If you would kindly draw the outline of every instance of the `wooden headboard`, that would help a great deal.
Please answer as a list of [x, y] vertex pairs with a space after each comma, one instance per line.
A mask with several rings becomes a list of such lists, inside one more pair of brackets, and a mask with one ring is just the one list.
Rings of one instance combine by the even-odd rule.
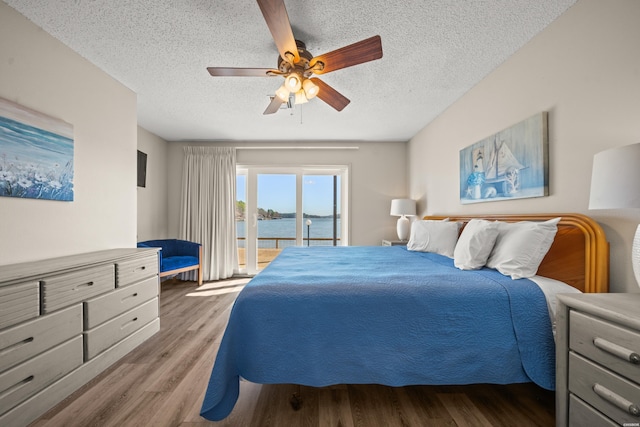
[[561, 217], [555, 239], [549, 251], [543, 260], [538, 270], [538, 275], [562, 281], [586, 293], [607, 293], [609, 288], [609, 246], [601, 226], [591, 218], [585, 215], [572, 213], [568, 214], [493, 214], [468, 216], [462, 215], [446, 215], [424, 216], [425, 220], [439, 220], [447, 218], [464, 224], [474, 218], [478, 219], [495, 220], [510, 222], [525, 221], [542, 221], [557, 217]]

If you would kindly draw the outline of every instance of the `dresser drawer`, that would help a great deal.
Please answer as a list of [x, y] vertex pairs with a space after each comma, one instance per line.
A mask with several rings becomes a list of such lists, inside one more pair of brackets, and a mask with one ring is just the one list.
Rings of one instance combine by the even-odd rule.
[[577, 396], [619, 424], [640, 422], [640, 416], [632, 416], [633, 407], [640, 408], [640, 385], [632, 382], [599, 366], [591, 361], [571, 352], [569, 356], [569, 391]]
[[109, 291], [115, 289], [115, 267], [113, 263], [104, 265], [87, 268], [79, 271], [48, 277], [41, 280], [42, 286], [42, 305], [43, 313], [48, 313]]
[[0, 375], [0, 414], [6, 412], [16, 405], [73, 370], [82, 364], [82, 335], [78, 336], [31, 359], [5, 372]]
[[76, 305], [49, 315], [45, 315], [0, 332], [0, 372], [1, 372], [67, 340], [82, 333], [82, 304]]
[[585, 427], [590, 426], [613, 427], [618, 427], [620, 426], [604, 416], [599, 412], [575, 396], [570, 394], [569, 401], [569, 411], [570, 427]]
[[84, 303], [84, 329], [91, 329], [106, 321], [115, 317], [153, 298], [157, 297], [159, 284], [157, 276], [153, 276], [143, 281], [125, 287], [101, 296], [96, 297]]
[[637, 382], [640, 378], [640, 333], [625, 328], [610, 322], [575, 311], [570, 311], [570, 331], [569, 345], [571, 349], [580, 354], [605, 366], [609, 369]]
[[85, 361], [89, 360], [116, 343], [153, 320], [158, 317], [158, 299], [157, 297], [93, 329], [84, 332]]
[[0, 329], [8, 327], [38, 316], [40, 313], [39, 281], [32, 281], [19, 284], [0, 287]]
[[127, 286], [158, 274], [159, 269], [158, 264], [158, 255], [155, 251], [154, 253], [146, 256], [119, 262], [116, 263], [117, 269], [116, 267], [117, 276], [116, 287], [122, 287]]

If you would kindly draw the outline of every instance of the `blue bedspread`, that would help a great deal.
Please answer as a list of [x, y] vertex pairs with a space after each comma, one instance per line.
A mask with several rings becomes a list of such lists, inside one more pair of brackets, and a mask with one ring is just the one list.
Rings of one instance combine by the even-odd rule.
[[238, 398], [240, 376], [254, 383], [291, 383], [312, 386], [339, 384], [430, 385], [486, 383], [503, 384], [533, 381], [546, 389], [554, 390], [555, 372], [555, 348], [547, 305], [543, 294], [537, 285], [527, 279], [513, 280], [493, 270], [463, 271], [454, 268], [452, 259], [434, 254], [408, 251], [401, 246], [379, 247], [292, 247], [285, 250], [241, 291], [235, 303], [217, 355], [200, 414], [210, 420], [221, 420], [231, 412]]

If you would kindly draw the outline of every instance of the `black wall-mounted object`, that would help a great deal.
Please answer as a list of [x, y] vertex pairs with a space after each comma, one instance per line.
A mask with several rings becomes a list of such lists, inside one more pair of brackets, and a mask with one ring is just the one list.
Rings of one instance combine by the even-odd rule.
[[147, 154], [138, 150], [137, 153], [137, 187], [146, 187], [146, 176], [147, 158]]

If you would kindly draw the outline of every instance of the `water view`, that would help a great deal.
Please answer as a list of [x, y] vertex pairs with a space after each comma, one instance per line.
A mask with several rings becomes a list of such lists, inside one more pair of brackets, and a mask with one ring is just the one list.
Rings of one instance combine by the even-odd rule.
[[[333, 234], [334, 224], [333, 212], [337, 212], [336, 227], [336, 245], [340, 245], [341, 185], [341, 170], [335, 170], [335, 174], [310, 174], [299, 171], [292, 173], [259, 173], [252, 175], [250, 168], [246, 170], [241, 168], [236, 177], [236, 209], [235, 213], [237, 228], [239, 265], [241, 269], [247, 268], [248, 272], [254, 272], [267, 266], [284, 248], [296, 245], [296, 236], [302, 237], [302, 246], [330, 246], [334, 244]], [[256, 216], [257, 240], [252, 242], [246, 240], [248, 225], [252, 224]], [[251, 205], [257, 207], [252, 213], [247, 214], [247, 197], [250, 187], [254, 188]], [[246, 266], [248, 255], [256, 257], [256, 266]], [[302, 225], [296, 223], [296, 218], [303, 218]], [[299, 196], [302, 196], [302, 204], [297, 202]], [[310, 227], [306, 225], [307, 219], [311, 221]]]
[[[296, 229], [296, 218], [281, 218], [283, 219], [265, 220], [258, 221], [258, 236], [260, 248], [276, 248], [281, 249], [288, 246], [295, 245]], [[303, 225], [303, 242], [306, 246], [308, 237], [310, 237], [308, 244], [312, 246], [329, 245], [333, 245], [333, 217], [322, 217], [320, 218], [309, 218], [312, 222], [308, 230], [306, 225]], [[244, 221], [237, 221], [237, 234], [239, 247], [244, 248], [246, 233]], [[340, 217], [337, 220], [337, 233], [338, 245], [340, 240]], [[302, 223], [306, 224], [306, 218]]]

